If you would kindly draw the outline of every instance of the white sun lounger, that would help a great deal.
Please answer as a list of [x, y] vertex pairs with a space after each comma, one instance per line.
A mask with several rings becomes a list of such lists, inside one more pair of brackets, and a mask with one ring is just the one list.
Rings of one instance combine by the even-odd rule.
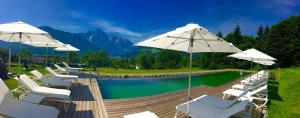
[[[239, 96], [245, 92], [246, 91], [241, 90], [231, 89], [227, 89], [227, 90], [223, 92], [223, 99], [227, 96], [235, 96], [235, 97]], [[267, 85], [263, 85], [265, 86], [260, 87], [255, 90], [251, 91], [247, 91], [247, 93], [242, 97], [250, 97], [261, 92], [265, 90], [267, 90]]]
[[55, 67], [62, 72], [70, 74], [78, 74], [79, 72], [79, 70], [77, 69], [64, 68], [56, 64], [54, 64]]
[[64, 100], [64, 105], [66, 111], [66, 104], [65, 100], [70, 101], [70, 97], [71, 91], [69, 90], [63, 89], [59, 89], [46, 87], [40, 86], [31, 79], [26, 75], [22, 74], [24, 75], [20, 75], [20, 79], [19, 77], [21, 83], [27, 88], [28, 88], [30, 92], [36, 94], [46, 96], [44, 97], [56, 98]]
[[26, 102], [19, 101], [14, 98], [12, 94], [12, 93], [9, 92], [9, 90], [2, 80], [1, 78], [0, 80], [0, 116], [8, 117], [21, 118], [56, 118], [59, 112], [56, 108], [48, 106], [34, 104]]
[[79, 68], [71, 67], [65, 62], [62, 62], [65, 66], [67, 69], [81, 71], [79, 70], [83, 70], [83, 68]]
[[68, 71], [64, 68], [63, 68], [56, 64], [53, 65], [59, 70], [63, 72], [67, 72]]
[[43, 84], [51, 87], [52, 86], [61, 86], [65, 87], [70, 88], [72, 83], [71, 81], [64, 80], [60, 78], [48, 78], [43, 75], [43, 74], [36, 70], [31, 71], [31, 73], [38, 79], [42, 80], [42, 82]]
[[157, 116], [153, 113], [149, 111], [144, 111], [146, 112], [134, 113], [136, 114], [125, 115], [124, 118], [158, 118], [158, 116]]
[[[247, 100], [243, 101], [239, 101], [233, 102], [229, 100], [225, 100], [210, 96], [204, 95], [200, 97], [191, 101], [189, 101], [189, 115], [194, 118], [226, 118], [234, 115], [240, 112], [245, 111], [248, 101]], [[180, 105], [176, 106], [177, 111], [175, 117], [176, 118], [179, 110], [180, 111], [183, 112], [187, 114], [188, 112], [188, 102], [187, 102]]]
[[232, 86], [232, 89], [241, 90], [250, 90], [251, 91], [260, 87], [264, 85], [267, 85], [267, 81], [263, 81], [259, 83], [255, 83], [247, 85], [240, 84], [236, 84]]
[[46, 69], [49, 73], [53, 75], [54, 78], [68, 79], [73, 79], [77, 80], [78, 78], [78, 76], [72, 75], [64, 75], [56, 73], [55, 71], [48, 67], [46, 67]]

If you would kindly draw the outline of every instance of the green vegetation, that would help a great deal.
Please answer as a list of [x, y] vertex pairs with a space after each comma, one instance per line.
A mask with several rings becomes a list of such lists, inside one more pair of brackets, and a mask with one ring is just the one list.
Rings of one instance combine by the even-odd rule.
[[266, 41], [266, 52], [271, 55], [278, 59], [278, 61], [277, 61], [281, 67], [285, 67], [294, 66], [300, 65], [300, 52], [299, 54], [300, 48], [300, 15], [296, 16], [292, 16], [286, 19], [271, 27], [270, 32]]
[[291, 68], [287, 68], [281, 69], [280, 74], [280, 80], [278, 77], [276, 80], [275, 86], [273, 89], [271, 82], [268, 88], [270, 89], [269, 96], [270, 102], [268, 108], [268, 117], [273, 118], [293, 118], [300, 117], [300, 98], [299, 100], [300, 92], [300, 67], [295, 67]]
[[12, 78], [7, 78], [9, 79], [3, 79], [4, 83], [7, 85], [10, 90], [12, 90], [18, 87], [19, 86], [19, 82], [16, 80]]
[[[100, 74], [102, 73], [109, 74], [145, 74], [162, 73], [168, 73], [185, 72], [189, 72], [189, 69], [185, 68], [175, 69], [153, 69], [149, 70], [137, 69], [119, 69], [117, 70], [113, 68], [97, 68], [97, 71], [96, 72]], [[203, 71], [206, 69], [194, 68], [192, 70], [193, 72], [198, 71]], [[89, 71], [89, 69], [87, 68], [83, 69], [86, 71]]]
[[[47, 72], [43, 66], [41, 66], [33, 64], [29, 64], [29, 66], [28, 70], [25, 70], [21, 69], [20, 73], [23, 74], [31, 75], [30, 71], [35, 70], [37, 70], [44, 74], [47, 74]], [[10, 90], [17, 88], [19, 85], [18, 81], [11, 77], [10, 78], [4, 79], [3, 80]], [[18, 67], [15, 66], [15, 64], [13, 64], [14, 66], [10, 68], [10, 72], [17, 73], [18, 73]]]
[[87, 66], [95, 68], [94, 69], [95, 71], [96, 67], [100, 67], [107, 66], [109, 65], [108, 61], [109, 63], [109, 57], [104, 51], [100, 51], [98, 52], [89, 52], [87, 53], [81, 58], [83, 62], [87, 64]]
[[[47, 72], [44, 66], [37, 65], [33, 64], [31, 64], [28, 66], [28, 70], [25, 70], [21, 69], [20, 72], [22, 74], [26, 74], [31, 75], [30, 71], [34, 70], [38, 70], [39, 71], [43, 74], [47, 74]], [[10, 72], [18, 73], [18, 67], [16, 66], [14, 66], [10, 68]]]

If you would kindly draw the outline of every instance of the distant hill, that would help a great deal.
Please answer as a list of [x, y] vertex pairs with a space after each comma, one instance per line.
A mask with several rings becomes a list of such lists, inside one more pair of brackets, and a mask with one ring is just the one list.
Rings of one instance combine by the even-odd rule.
[[83, 53], [90, 51], [94, 51], [103, 50], [109, 54], [109, 55], [116, 56], [126, 56], [135, 52], [135, 48], [132, 46], [133, 44], [130, 40], [124, 37], [118, 35], [110, 34], [107, 33], [100, 29], [97, 29], [83, 33], [72, 33], [59, 30], [52, 28], [48, 26], [43, 26], [38, 28], [48, 32], [52, 37], [64, 43], [70, 44], [80, 49], [82, 54]]

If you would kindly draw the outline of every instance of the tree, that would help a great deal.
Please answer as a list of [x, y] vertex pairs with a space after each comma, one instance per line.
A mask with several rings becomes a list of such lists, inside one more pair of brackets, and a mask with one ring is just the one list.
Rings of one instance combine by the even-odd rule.
[[3, 54], [1, 51], [0, 56], [0, 78], [4, 79], [8, 79], [8, 71], [7, 67], [4, 62], [3, 56], [1, 55]]
[[155, 68], [159, 69], [163, 69], [172, 68], [172, 69], [179, 68], [180, 66], [180, 62], [182, 57], [181, 56], [179, 52], [178, 51], [166, 50], [161, 50], [158, 54], [155, 59]]
[[239, 25], [237, 25], [233, 32], [233, 33], [228, 34], [226, 37], [230, 37], [226, 39], [225, 37], [225, 39], [230, 42], [237, 46], [238, 45], [240, 44], [242, 39], [242, 35], [241, 30]]
[[109, 57], [104, 51], [101, 51], [97, 52], [89, 52], [85, 54], [82, 58], [82, 61], [86, 63], [88, 66], [93, 67], [93, 68], [95, 72], [97, 66], [98, 67], [108, 66], [109, 62]]
[[115, 70], [118, 70], [120, 67], [121, 69], [121, 67], [124, 63], [123, 64], [122, 59], [118, 58], [111, 58], [110, 62], [111, 60], [111, 65], [114, 69], [115, 67]]
[[79, 63], [80, 59], [79, 53], [77, 52], [68, 52], [69, 54], [68, 53], [69, 58], [69, 62], [72, 63]]
[[32, 56], [31, 52], [25, 50], [21, 50], [20, 57], [21, 55], [21, 59], [23, 63], [23, 67], [27, 70], [28, 68], [28, 61], [27, 61], [29, 57], [29, 59], [30, 61]]
[[277, 62], [280, 66], [285, 66], [283, 67], [291, 66], [295, 66], [300, 65], [300, 19], [300, 15], [296, 16], [292, 16], [272, 26], [268, 34], [268, 36], [266, 42], [266, 53], [278, 59]]
[[146, 50], [143, 50], [137, 55], [136, 60], [136, 64], [140, 65], [143, 69], [151, 69], [153, 67], [154, 61], [153, 57], [151, 53], [152, 52], [150, 52]]
[[221, 38], [223, 38], [223, 33], [220, 31], [215, 35]]
[[256, 34], [256, 38], [254, 39], [256, 39], [255, 48], [259, 50], [261, 50], [263, 46], [262, 43], [263, 43], [265, 39], [265, 35], [264, 28], [263, 26], [259, 26], [258, 30]]
[[8, 54], [9, 56], [8, 51], [8, 50], [4, 48], [0, 48], [0, 54], [2, 58], [3, 62], [7, 62], [8, 58]]

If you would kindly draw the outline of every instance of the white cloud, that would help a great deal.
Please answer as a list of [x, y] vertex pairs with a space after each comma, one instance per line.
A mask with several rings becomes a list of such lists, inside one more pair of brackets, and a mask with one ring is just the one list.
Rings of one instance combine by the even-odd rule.
[[103, 29], [104, 31], [109, 32], [117, 33], [130, 36], [135, 37], [141, 37], [143, 36], [139, 33], [134, 32], [122, 27], [117, 26], [113, 24], [113, 23], [106, 20], [95, 20], [97, 21], [93, 21], [89, 23]]
[[264, 8], [270, 9], [274, 11], [273, 13], [280, 15], [288, 15], [292, 14], [294, 9], [294, 8], [300, 3], [296, 1], [298, 0], [265, 0], [261, 2], [260, 1], [258, 5], [263, 7]]
[[85, 19], [89, 18], [85, 15], [77, 11], [71, 11], [70, 10], [69, 15], [71, 18], [81, 19]]

